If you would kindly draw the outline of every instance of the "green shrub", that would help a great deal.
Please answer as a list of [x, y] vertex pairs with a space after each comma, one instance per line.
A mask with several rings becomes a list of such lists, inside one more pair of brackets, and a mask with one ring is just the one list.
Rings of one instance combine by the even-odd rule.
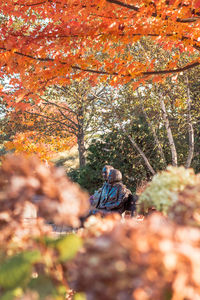
[[138, 204], [140, 204], [146, 211], [148, 208], [155, 207], [159, 211], [166, 213], [171, 206], [178, 200], [178, 193], [184, 189], [188, 185], [193, 186], [197, 183], [198, 177], [194, 173], [193, 169], [186, 169], [183, 167], [175, 167], [169, 166], [166, 171], [163, 171], [155, 175], [149, 185], [141, 195], [139, 198]]

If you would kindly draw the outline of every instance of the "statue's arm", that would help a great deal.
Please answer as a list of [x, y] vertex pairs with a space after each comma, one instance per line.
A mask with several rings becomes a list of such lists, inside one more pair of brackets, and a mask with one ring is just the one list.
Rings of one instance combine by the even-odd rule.
[[108, 210], [119, 207], [121, 205], [125, 202], [127, 198], [126, 195], [126, 189], [122, 188], [124, 187], [118, 187], [120, 188], [116, 191], [116, 195], [113, 199], [113, 200], [106, 203], [105, 202], [105, 206], [104, 208]]
[[102, 189], [100, 188], [99, 190], [95, 191], [95, 192], [90, 198], [90, 202], [92, 207], [95, 208], [97, 205], [101, 196], [101, 193]]

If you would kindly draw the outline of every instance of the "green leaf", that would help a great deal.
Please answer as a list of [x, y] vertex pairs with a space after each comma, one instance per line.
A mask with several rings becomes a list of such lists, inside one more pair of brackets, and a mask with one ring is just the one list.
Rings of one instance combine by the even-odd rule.
[[39, 278], [35, 278], [31, 280], [28, 286], [31, 289], [37, 291], [40, 297], [40, 299], [45, 299], [48, 295], [52, 295], [51, 296], [56, 294], [56, 290], [51, 280], [51, 279], [46, 276], [42, 275], [41, 275], [37, 277]]
[[77, 293], [73, 296], [73, 300], [86, 300], [86, 296], [85, 293]]
[[56, 245], [56, 247], [60, 254], [60, 260], [62, 261], [66, 261], [71, 259], [76, 255], [77, 251], [81, 248], [82, 244], [82, 239], [76, 235], [70, 234], [65, 236], [59, 240], [58, 241]]
[[44, 240], [45, 244], [49, 247], [56, 248], [58, 251], [60, 255], [60, 257], [59, 257], [61, 261], [66, 261], [71, 259], [76, 255], [77, 251], [81, 248], [82, 244], [82, 239], [76, 235], [74, 234], [69, 234], [56, 239], [48, 238]]
[[2, 296], [0, 293], [0, 299], [3, 300], [13, 300], [17, 298], [15, 297], [21, 297], [23, 293], [23, 292], [21, 288], [18, 288], [14, 289], [15, 290], [5, 292]]
[[56, 245], [60, 239], [61, 238], [54, 238], [56, 237], [51, 238], [53, 237], [43, 236], [45, 237], [41, 237], [43, 238], [38, 241], [45, 243], [44, 244], [48, 247], [56, 247]]
[[9, 291], [7, 292], [2, 295], [0, 295], [0, 299], [3, 300], [14, 300], [14, 296], [13, 291]]
[[40, 253], [37, 251], [28, 251], [19, 254], [7, 259], [7, 260], [0, 265], [0, 286], [5, 289], [10, 289], [14, 288], [18, 286], [22, 286], [26, 285], [29, 279], [31, 274], [32, 264], [36, 262], [40, 259]]
[[26, 261], [31, 263], [33, 264], [40, 261], [41, 257], [41, 255], [39, 251], [37, 250], [33, 250], [35, 251], [27, 251], [22, 253], [22, 255], [25, 261], [26, 259]]
[[66, 299], [67, 290], [66, 286], [65, 286], [61, 284], [62, 285], [60, 285], [56, 287], [57, 289], [58, 295], [61, 296], [65, 297]]

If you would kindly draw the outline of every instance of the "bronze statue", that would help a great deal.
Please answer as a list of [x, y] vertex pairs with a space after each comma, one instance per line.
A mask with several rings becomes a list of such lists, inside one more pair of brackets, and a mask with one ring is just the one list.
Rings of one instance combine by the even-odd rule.
[[122, 175], [120, 171], [116, 169], [111, 169], [108, 177], [108, 181], [105, 189], [104, 190], [103, 197], [101, 197], [101, 201], [99, 201], [95, 209], [90, 212], [94, 214], [98, 212], [105, 214], [112, 212], [117, 212], [121, 214], [124, 212], [126, 205], [127, 201], [129, 200], [132, 195], [131, 191], [128, 189], [126, 187], [122, 182]]
[[126, 187], [122, 182], [122, 175], [120, 171], [116, 169], [114, 169], [110, 171], [108, 179], [108, 183], [110, 184], [110, 189], [107, 196], [107, 200], [98, 208], [103, 209], [109, 211], [123, 213], [124, 209], [125, 202], [127, 201], [129, 196], [132, 192], [128, 189]]
[[91, 196], [90, 199], [91, 204], [92, 208], [97, 208], [102, 203], [100, 202], [104, 202], [109, 190], [110, 186], [110, 184], [108, 182], [108, 178], [110, 171], [110, 170], [114, 169], [113, 167], [109, 165], [105, 165], [102, 170], [102, 176], [105, 181], [104, 181], [103, 185], [99, 190], [95, 191], [94, 195]]

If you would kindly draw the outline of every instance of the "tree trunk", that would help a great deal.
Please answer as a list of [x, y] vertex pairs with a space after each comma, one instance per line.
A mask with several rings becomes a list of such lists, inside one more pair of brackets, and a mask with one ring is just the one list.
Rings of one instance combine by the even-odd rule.
[[142, 97], [139, 93], [138, 91], [137, 91], [140, 104], [144, 115], [147, 123], [153, 135], [155, 144], [156, 144], [157, 148], [163, 163], [164, 163], [165, 167], [167, 165], [166, 162], [165, 155], [164, 155], [162, 147], [156, 133], [155, 129], [152, 124], [152, 123], [147, 115], [147, 114], [144, 107], [142, 99]]
[[142, 157], [147, 167], [152, 174], [153, 175], [157, 174], [156, 173], [150, 163], [144, 152], [143, 152], [134, 140], [130, 135], [127, 135], [127, 136], [135, 149], [137, 150]]
[[172, 158], [172, 166], [177, 166], [177, 153], [173, 137], [169, 122], [168, 118], [164, 101], [162, 95], [160, 95], [160, 104], [163, 115], [164, 122], [167, 133], [168, 138], [171, 152]]
[[[78, 122], [78, 129], [77, 140], [78, 144], [79, 160], [79, 166], [81, 167], [85, 166], [86, 162], [85, 157], [85, 142], [84, 125], [84, 109], [82, 103], [81, 104], [78, 110], [78, 114], [77, 118]], [[81, 99], [81, 103], [83, 101], [82, 97]]]
[[78, 148], [79, 158], [79, 166], [81, 167], [85, 166], [86, 162], [85, 157], [85, 148], [84, 139], [84, 135], [83, 130], [81, 133], [80, 131], [77, 137]]
[[188, 126], [189, 144], [189, 150], [187, 160], [185, 164], [185, 167], [188, 168], [190, 167], [193, 157], [194, 153], [194, 131], [191, 118], [191, 100], [189, 86], [188, 77], [186, 77], [187, 81], [187, 96], [188, 94], [187, 101], [187, 111], [188, 109], [187, 116]]

